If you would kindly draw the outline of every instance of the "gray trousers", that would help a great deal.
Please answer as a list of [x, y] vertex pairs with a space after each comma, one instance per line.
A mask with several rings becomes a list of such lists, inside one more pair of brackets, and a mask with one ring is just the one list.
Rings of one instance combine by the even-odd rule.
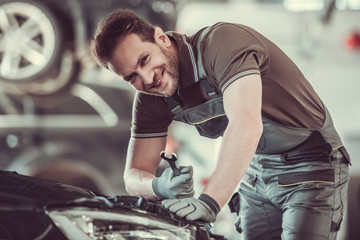
[[332, 155], [331, 159], [323, 160], [302, 161], [298, 159], [294, 161], [285, 161], [281, 155], [256, 155], [241, 183], [238, 193], [234, 195], [231, 201], [238, 215], [238, 219], [235, 225], [242, 236], [242, 240], [265, 240], [269, 239], [298, 240], [310, 240], [314, 239], [321, 240], [335, 239], [343, 217], [344, 207], [347, 196], [348, 174], [348, 163], [337, 149]]

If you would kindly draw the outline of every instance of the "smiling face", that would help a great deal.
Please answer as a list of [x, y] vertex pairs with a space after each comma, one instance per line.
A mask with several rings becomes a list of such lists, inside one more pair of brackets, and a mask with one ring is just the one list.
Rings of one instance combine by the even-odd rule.
[[155, 28], [155, 43], [143, 41], [137, 34], [130, 33], [118, 43], [108, 64], [109, 69], [114, 72], [132, 85], [137, 90], [147, 94], [159, 96], [170, 96], [175, 93], [179, 83], [179, 77], [177, 51], [175, 47], [168, 37], [163, 32], [160, 28]]

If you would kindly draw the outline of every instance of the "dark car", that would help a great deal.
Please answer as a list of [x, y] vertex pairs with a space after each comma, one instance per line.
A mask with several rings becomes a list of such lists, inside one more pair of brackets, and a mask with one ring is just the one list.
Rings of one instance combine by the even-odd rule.
[[144, 18], [161, 27], [166, 31], [175, 28], [178, 9], [181, 0], [0, 0], [0, 169], [17, 171], [24, 174], [46, 178], [88, 188], [107, 194], [124, 193], [122, 175], [125, 155], [130, 132], [131, 108], [133, 93], [115, 76], [106, 75], [92, 60], [89, 49], [89, 43], [99, 21], [112, 11], [119, 8], [131, 9]]
[[190, 240], [224, 239], [221, 235], [212, 235], [208, 224], [194, 221], [186, 221], [177, 217], [165, 209], [157, 202], [147, 201], [140, 197], [122, 196], [108, 197], [96, 194], [88, 190], [43, 179], [20, 175], [14, 172], [0, 171], [0, 239], [10, 240], [15, 239], [25, 240], [30, 239], [49, 239], [53, 240], [72, 239], [76, 240], [89, 239], [135, 239]]

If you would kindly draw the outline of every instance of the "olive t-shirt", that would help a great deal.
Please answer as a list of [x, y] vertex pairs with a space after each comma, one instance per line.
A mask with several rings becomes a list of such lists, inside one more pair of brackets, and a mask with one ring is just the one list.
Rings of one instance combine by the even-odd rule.
[[[201, 86], [199, 79], [198, 52], [200, 52], [203, 69], [210, 84], [220, 96], [233, 81], [241, 81], [241, 77], [251, 74], [260, 74], [262, 81], [262, 115], [270, 119], [286, 126], [311, 129], [319, 129], [325, 121], [325, 109], [319, 97], [299, 69], [286, 54], [268, 39], [256, 31], [244, 25], [229, 23], [218, 23], [208, 28], [203, 28], [192, 36], [188, 36], [174, 32], [166, 33], [172, 41], [176, 42], [179, 51], [180, 61], [180, 78], [179, 87], [175, 97], [180, 103], [183, 109], [193, 107], [207, 101], [209, 98]], [[153, 137], [166, 136], [168, 128], [172, 121], [173, 115], [162, 97], [152, 96], [141, 93], [137, 93], [134, 100], [133, 110], [132, 131], [132, 137]], [[199, 42], [199, 36], [205, 31], [204, 35]]]

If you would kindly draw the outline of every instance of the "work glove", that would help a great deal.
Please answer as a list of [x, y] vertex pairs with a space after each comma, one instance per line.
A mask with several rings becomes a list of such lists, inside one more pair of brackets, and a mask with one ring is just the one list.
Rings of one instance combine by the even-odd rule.
[[208, 195], [202, 194], [197, 198], [172, 199], [163, 200], [162, 203], [163, 207], [174, 213], [178, 216], [187, 220], [193, 221], [198, 220], [208, 222], [215, 222], [216, 217], [220, 210], [220, 207], [217, 202]]
[[166, 168], [160, 177], [156, 178], [152, 181], [152, 185], [154, 193], [159, 199], [178, 198], [184, 198], [193, 197], [195, 192], [194, 191], [193, 182], [194, 184], [193, 175], [193, 169], [191, 165], [187, 167], [179, 167], [180, 176], [175, 176], [171, 168]]

